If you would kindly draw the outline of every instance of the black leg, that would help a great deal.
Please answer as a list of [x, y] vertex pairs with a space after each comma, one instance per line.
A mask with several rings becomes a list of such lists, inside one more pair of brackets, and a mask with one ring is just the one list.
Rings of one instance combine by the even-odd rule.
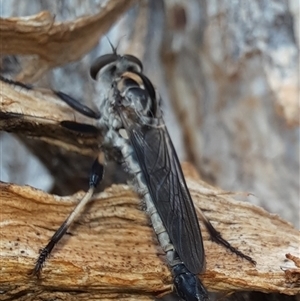
[[[90, 108], [81, 103], [77, 100], [70, 96], [62, 92], [53, 90], [53, 93], [66, 103], [71, 107], [80, 113], [88, 117], [95, 119], [99, 119], [101, 115], [100, 114], [99, 112], [95, 112]], [[21, 87], [26, 89], [29, 90], [34, 90], [33, 86], [29, 85], [16, 81], [11, 80], [6, 78], [1, 75], [0, 76], [0, 81], [2, 81], [8, 84]]]
[[105, 161], [103, 153], [101, 153], [95, 161], [93, 165], [90, 177], [89, 184], [89, 189], [85, 195], [72, 212], [52, 237], [47, 245], [42, 250], [37, 260], [34, 268], [32, 274], [39, 277], [43, 266], [47, 258], [50, 254], [54, 247], [60, 240], [66, 232], [69, 227], [75, 219], [80, 213], [91, 198], [93, 194], [96, 187], [103, 178], [104, 170], [103, 166]]
[[66, 94], [62, 92], [58, 91], [53, 91], [57, 96], [71, 107], [80, 113], [88, 117], [95, 119], [99, 119], [100, 117], [100, 113], [94, 111], [90, 108], [84, 105], [77, 100]]
[[100, 130], [94, 126], [87, 124], [80, 123], [72, 121], [63, 121], [59, 123], [61, 126], [68, 129], [69, 130], [74, 131], [79, 133], [88, 134], [93, 134], [95, 135], [100, 133]]
[[213, 241], [224, 246], [226, 248], [240, 257], [245, 259], [254, 265], [256, 265], [256, 261], [253, 260], [250, 256], [246, 255], [233, 246], [221, 236], [220, 232], [217, 231], [210, 222], [200, 209], [196, 207], [196, 212], [197, 210], [198, 215], [200, 215], [205, 225], [208, 230], [212, 240]]

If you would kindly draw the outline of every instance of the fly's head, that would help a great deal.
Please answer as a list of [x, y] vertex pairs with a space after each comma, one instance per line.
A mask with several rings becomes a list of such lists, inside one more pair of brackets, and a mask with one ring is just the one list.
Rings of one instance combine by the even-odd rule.
[[114, 53], [101, 56], [95, 60], [90, 69], [90, 74], [93, 79], [98, 81], [102, 84], [107, 85], [111, 85], [115, 79], [120, 77], [123, 73], [127, 71], [142, 72], [143, 68], [142, 64], [140, 60], [134, 56], [130, 55], [122, 55], [124, 56], [119, 55], [114, 52]]
[[114, 116], [114, 124], [124, 127], [134, 123], [147, 124], [151, 124], [153, 120], [157, 119], [160, 115], [158, 100], [154, 87], [150, 81], [142, 72], [143, 66], [139, 59], [131, 55], [126, 55], [122, 56], [115, 53], [112, 54], [104, 55], [98, 58], [91, 67], [90, 73], [93, 79], [96, 79], [100, 84], [100, 89], [107, 87], [106, 96], [104, 97], [106, 101], [106, 108], [109, 107], [107, 113]]

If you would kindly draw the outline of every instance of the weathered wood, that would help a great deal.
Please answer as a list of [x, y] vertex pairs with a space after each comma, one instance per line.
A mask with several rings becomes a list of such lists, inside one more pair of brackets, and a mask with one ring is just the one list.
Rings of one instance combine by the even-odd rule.
[[[40, 280], [27, 275], [32, 269], [37, 258], [39, 249], [43, 247], [83, 194], [81, 193], [64, 198], [48, 194], [30, 187], [1, 183], [1, 272], [0, 285], [2, 292], [0, 300], [6, 300], [14, 295], [14, 300], [38, 300], [40, 294], [49, 299], [58, 297], [62, 300], [108, 300], [112, 299], [125, 300], [151, 300], [152, 296], [169, 292], [172, 286], [172, 277], [164, 259], [164, 255], [157, 242], [146, 215], [140, 208], [140, 201], [127, 186], [119, 186], [115, 185], [96, 196], [56, 248], [46, 263]], [[196, 207], [201, 208], [214, 225], [230, 243], [258, 261], [255, 267], [210, 240], [207, 231], [201, 223], [206, 255], [206, 271], [201, 277], [208, 290], [221, 292], [246, 291], [277, 292], [290, 295], [300, 294], [300, 272], [291, 260], [287, 260], [286, 254], [290, 253], [299, 261], [299, 232], [288, 223], [256, 206], [232, 198], [233, 194], [216, 189], [199, 180], [188, 176], [188, 184]], [[31, 299], [29, 293], [35, 297]], [[288, 276], [293, 272], [293, 277]]]
[[99, 132], [81, 134], [76, 131], [69, 130], [60, 125], [61, 121], [69, 121], [93, 125], [93, 120], [78, 113], [67, 105], [50, 90], [45, 89], [39, 90], [33, 90], [0, 80], [1, 87], [0, 92], [0, 130], [24, 135], [30, 137], [35, 138], [60, 147], [69, 152], [74, 152], [95, 157], [98, 151], [102, 141], [101, 133]]
[[100, 38], [127, 9], [134, 4], [135, 0], [113, 0], [104, 2], [99, 11], [92, 15], [83, 16], [72, 21], [60, 22], [55, 22], [55, 16], [47, 11], [40, 12], [39, 14], [27, 17], [11, 18], [0, 18], [1, 40], [1, 54], [7, 54], [38, 55], [29, 60], [24, 68], [17, 78], [22, 81], [36, 81], [45, 72], [50, 69], [79, 59], [86, 53], [96, 46]]
[[[96, 158], [103, 139], [102, 135], [100, 131], [78, 133], [61, 126], [61, 121], [69, 121], [94, 126], [96, 121], [86, 117], [76, 112], [67, 105], [50, 90], [45, 89], [33, 90], [0, 80], [0, 130], [14, 133], [20, 139], [32, 150], [47, 167], [51, 174], [55, 176], [55, 184], [53, 190], [58, 194], [67, 195], [75, 192], [81, 189], [87, 189], [88, 181], [88, 176], [94, 159]], [[120, 184], [120, 179], [125, 172], [117, 169], [117, 165], [111, 162], [106, 172], [106, 176], [102, 184], [102, 188], [108, 186], [116, 181]], [[112, 150], [108, 152], [108, 159], [113, 158], [115, 152]], [[118, 178], [114, 174], [117, 171]]]

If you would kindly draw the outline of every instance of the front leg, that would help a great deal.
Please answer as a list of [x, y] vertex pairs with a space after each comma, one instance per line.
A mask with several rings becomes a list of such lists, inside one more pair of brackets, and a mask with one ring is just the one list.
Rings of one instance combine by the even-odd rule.
[[53, 91], [55, 95], [56, 95], [62, 100], [75, 110], [84, 115], [91, 118], [95, 119], [99, 119], [101, 115], [99, 114], [101, 113], [97, 112], [94, 111], [90, 108], [81, 103], [77, 100], [70, 96], [62, 92], [58, 91]]
[[93, 165], [89, 181], [89, 189], [85, 195], [68, 217], [54, 234], [45, 248], [43, 248], [37, 260], [34, 268], [32, 274], [40, 278], [41, 271], [44, 264], [47, 258], [51, 253], [55, 245], [59, 242], [66, 232], [67, 230], [75, 219], [80, 213], [84, 208], [86, 204], [90, 201], [96, 188], [103, 178], [105, 158], [102, 152], [95, 161]]

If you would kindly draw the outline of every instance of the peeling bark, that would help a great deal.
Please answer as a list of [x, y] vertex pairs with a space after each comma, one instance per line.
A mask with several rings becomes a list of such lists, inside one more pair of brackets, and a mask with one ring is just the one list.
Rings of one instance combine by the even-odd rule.
[[98, 44], [99, 39], [113, 24], [120, 16], [134, 4], [135, 0], [117, 1], [108, 1], [103, 5], [98, 13], [78, 18], [73, 21], [63, 22], [56, 22], [54, 15], [47, 11], [43, 11], [36, 15], [24, 17], [4, 19], [0, 19], [1, 35], [1, 53], [6, 55], [9, 54], [34, 55], [34, 57], [27, 62], [22, 71], [18, 76], [17, 80], [28, 82], [36, 81], [44, 72], [50, 69], [79, 59]]
[[[26, 295], [29, 301], [31, 295], [38, 297], [41, 292], [49, 299], [58, 297], [62, 300], [108, 300], [112, 299], [123, 300], [150, 300], [155, 296], [170, 292], [172, 288], [172, 278], [145, 212], [141, 211], [139, 198], [126, 186], [115, 185], [96, 196], [55, 249], [46, 263], [40, 280], [28, 275], [33, 268], [39, 249], [43, 247], [81, 197], [82, 193], [63, 198], [28, 187], [1, 183], [1, 260], [2, 274], [0, 286], [5, 293], [1, 294], [1, 300], [6, 300], [15, 295], [14, 300], [22, 300]], [[206, 255], [206, 270], [201, 279], [209, 291], [226, 292], [243, 291], [247, 290], [291, 295], [300, 294], [300, 269], [292, 261], [299, 262], [299, 231], [293, 228], [290, 224], [258, 207], [232, 198], [235, 194], [217, 189], [200, 180], [187, 176], [187, 182], [196, 207], [200, 208], [229, 242], [243, 252], [251, 256], [257, 261], [257, 265], [253, 266], [210, 240], [208, 233], [200, 220]], [[189, 166], [185, 166], [185, 172], [191, 174], [194, 170]], [[81, 292], [72, 297], [76, 291]]]

